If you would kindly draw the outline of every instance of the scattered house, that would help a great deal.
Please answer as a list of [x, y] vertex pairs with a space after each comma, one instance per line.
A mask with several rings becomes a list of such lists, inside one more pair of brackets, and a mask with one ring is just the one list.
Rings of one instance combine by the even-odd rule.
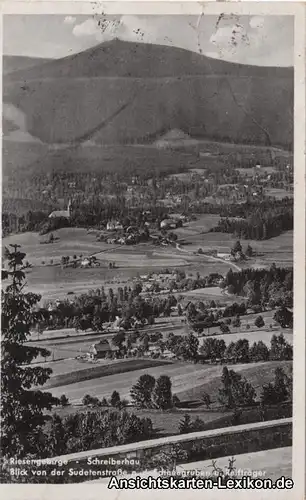
[[174, 353], [167, 349], [165, 349], [163, 353], [163, 357], [168, 359], [172, 359], [176, 358], [176, 355]]
[[54, 211], [50, 213], [49, 218], [65, 218], [70, 219], [71, 215], [71, 202], [70, 199], [67, 206], [67, 210], [62, 210]]
[[217, 252], [217, 257], [225, 260], [230, 260], [231, 258], [231, 254], [229, 253], [221, 253]]
[[108, 221], [107, 224], [106, 228], [109, 232], [110, 231], [122, 230], [123, 228], [122, 224], [118, 221]]
[[100, 262], [98, 261], [97, 260], [95, 256], [90, 256], [92, 257], [86, 257], [82, 259], [80, 264], [82, 268], [93, 267], [100, 267]]
[[186, 222], [188, 220], [187, 216], [186, 216], [182, 214], [177, 214], [173, 213], [175, 214], [168, 214], [168, 217], [173, 220], [173, 219], [176, 220], [180, 220], [184, 222]]
[[163, 219], [165, 220], [161, 221], [160, 226], [161, 229], [175, 229], [177, 228], [177, 224], [174, 220], [169, 218], [170, 219]]
[[104, 339], [99, 342], [95, 344], [93, 344], [89, 347], [87, 355], [88, 355], [90, 359], [104, 359], [110, 353], [116, 352], [118, 351], [118, 347], [114, 346], [111, 345], [107, 339]]
[[150, 345], [148, 349], [149, 353], [152, 353], [161, 354], [161, 350], [159, 346], [155, 345]]
[[142, 292], [152, 292], [154, 287], [153, 286], [153, 285], [149, 283], [145, 283], [143, 286]]
[[56, 311], [56, 309], [60, 306], [62, 302], [58, 299], [54, 302], [49, 302], [47, 306], [47, 310], [50, 312]]
[[81, 267], [89, 267], [91, 264], [91, 260], [88, 258], [84, 258], [81, 262]]

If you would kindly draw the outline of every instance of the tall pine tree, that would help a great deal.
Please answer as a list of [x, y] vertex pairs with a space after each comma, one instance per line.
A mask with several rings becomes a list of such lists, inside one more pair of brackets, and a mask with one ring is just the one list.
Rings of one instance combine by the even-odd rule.
[[44, 428], [44, 424], [48, 418], [44, 410], [50, 410], [52, 406], [59, 403], [58, 399], [54, 397], [49, 393], [34, 388], [44, 385], [49, 378], [53, 370], [37, 366], [33, 367], [29, 364], [39, 356], [46, 357], [50, 354], [47, 350], [26, 345], [30, 337], [30, 331], [32, 327], [40, 318], [39, 312], [35, 311], [34, 306], [40, 301], [40, 295], [24, 292], [25, 271], [26, 267], [23, 262], [25, 255], [19, 249], [20, 245], [10, 245], [13, 250], [5, 249], [4, 258], [8, 263], [8, 269], [2, 271], [2, 280], [8, 279], [10, 283], [2, 293], [2, 337], [1, 348], [2, 354], [1, 369], [1, 439], [3, 456], [23, 457], [28, 456], [43, 456], [46, 450]]

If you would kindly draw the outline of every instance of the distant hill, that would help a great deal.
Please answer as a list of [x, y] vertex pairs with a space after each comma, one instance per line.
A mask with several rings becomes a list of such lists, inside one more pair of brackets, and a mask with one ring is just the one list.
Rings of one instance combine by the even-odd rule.
[[49, 62], [52, 60], [45, 58], [40, 58], [23, 56], [7, 55], [3, 55], [2, 65], [3, 69], [3, 74], [6, 75], [20, 70], [24, 70], [31, 67]]
[[127, 42], [116, 39], [111, 41], [102, 43], [77, 54], [70, 55], [60, 59], [53, 60], [30, 69], [29, 71], [16, 72], [9, 78], [19, 80], [20, 78], [25, 80], [54, 78], [107, 77], [156, 78], [165, 77], [208, 75], [217, 74], [221, 75], [252, 76], [272, 76], [276, 77], [293, 75], [293, 68], [262, 67], [232, 63], [207, 57], [194, 52], [179, 48], [168, 46], [141, 43]]
[[178, 129], [192, 137], [234, 142], [279, 145], [286, 148], [292, 146], [293, 130], [293, 69], [240, 65], [213, 59], [182, 49], [146, 44], [131, 43], [115, 40], [89, 49], [84, 52], [11, 73], [4, 78], [4, 102], [12, 104], [24, 113], [28, 132], [46, 143], [75, 143], [92, 140], [96, 143], [109, 144], [139, 143], [158, 140], [161, 134], [173, 129]]

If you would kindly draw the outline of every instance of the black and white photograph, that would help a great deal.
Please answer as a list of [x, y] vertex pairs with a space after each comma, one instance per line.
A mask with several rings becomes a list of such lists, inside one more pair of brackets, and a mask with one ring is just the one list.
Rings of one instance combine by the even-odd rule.
[[[295, 327], [294, 269], [295, 149], [295, 15], [267, 13], [233, 13], [219, 5], [218, 13], [145, 14], [135, 8], [132, 13], [79, 12], [15, 13], [2, 15], [2, 181], [1, 484], [80, 484], [105, 486], [107, 499], [123, 490], [186, 489], [196, 490], [237, 489], [278, 490], [278, 498], [294, 498], [293, 457], [293, 338], [306, 332]], [[303, 218], [295, 229], [304, 235]]]

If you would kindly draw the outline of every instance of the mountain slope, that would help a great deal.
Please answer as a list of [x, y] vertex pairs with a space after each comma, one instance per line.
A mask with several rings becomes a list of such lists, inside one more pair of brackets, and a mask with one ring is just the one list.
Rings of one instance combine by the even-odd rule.
[[9, 75], [9, 80], [4, 79], [4, 101], [13, 104], [25, 114], [29, 133], [47, 143], [74, 142], [86, 138], [102, 144], [140, 142], [171, 129], [179, 129], [191, 136], [234, 142], [281, 145], [287, 148], [292, 142], [293, 68], [271, 68], [239, 65], [212, 59], [181, 49], [160, 46], [113, 41], [90, 49], [81, 53]]
[[50, 62], [52, 60], [45, 58], [40, 58], [23, 56], [7, 55], [3, 55], [3, 60], [2, 58], [3, 66], [2, 64], [3, 70], [3, 75], [7, 75], [16, 72], [20, 70], [24, 70], [32, 67]]

